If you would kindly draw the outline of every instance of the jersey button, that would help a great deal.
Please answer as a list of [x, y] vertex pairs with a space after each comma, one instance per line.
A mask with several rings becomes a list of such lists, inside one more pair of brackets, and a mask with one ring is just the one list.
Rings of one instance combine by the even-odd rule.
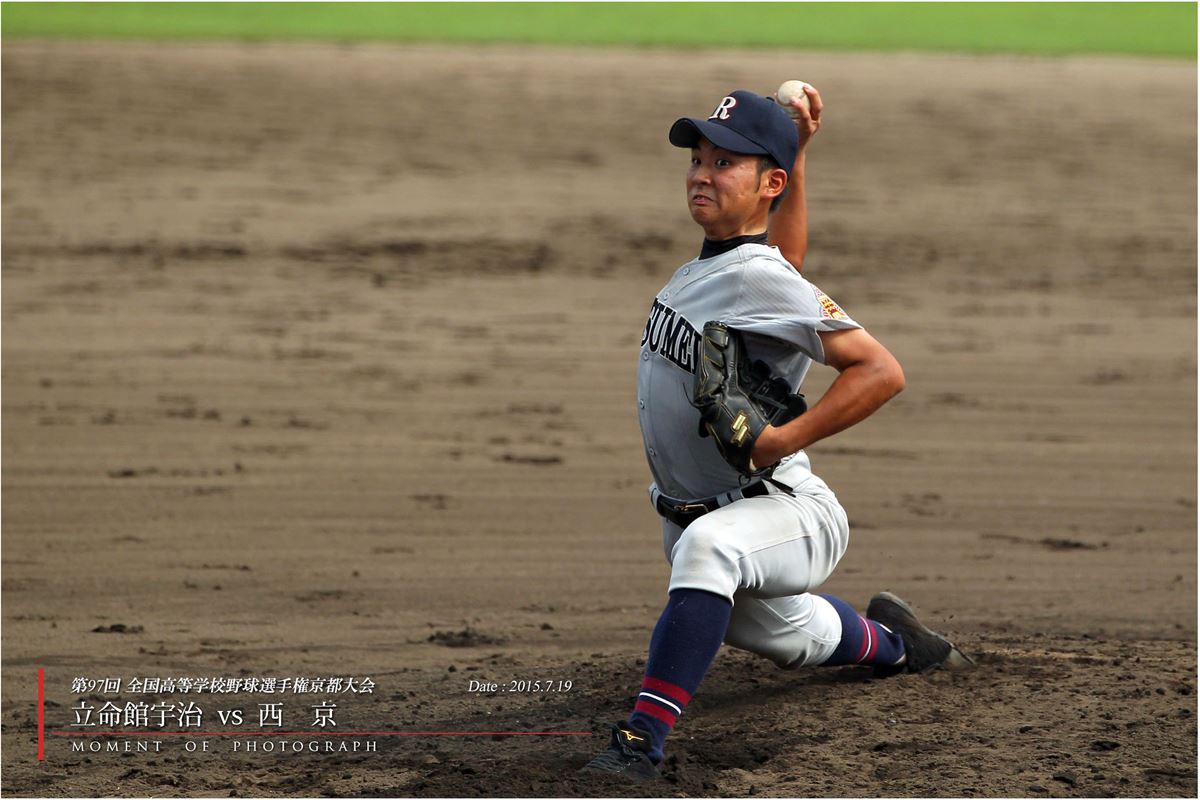
[[638, 404], [639, 408], [643, 409], [645, 408], [645, 404], [643, 400], [639, 399]]
[[653, 457], [657, 455], [655, 449], [653, 448], [649, 448], [648, 451], [649, 455]]
[[685, 275], [689, 275], [690, 273], [690, 267], [685, 267], [683, 271], [684, 276]]
[[642, 360], [645, 360], [644, 361], [649, 359], [649, 352], [647, 351], [643, 351], [642, 356]]

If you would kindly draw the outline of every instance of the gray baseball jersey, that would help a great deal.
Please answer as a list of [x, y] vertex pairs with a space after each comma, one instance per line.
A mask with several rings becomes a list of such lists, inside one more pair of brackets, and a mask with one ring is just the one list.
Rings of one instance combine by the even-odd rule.
[[[677, 499], [701, 499], [732, 490], [746, 481], [722, 459], [713, 441], [699, 435], [699, 414], [690, 404], [695, 366], [696, 344], [705, 323], [716, 319], [744, 333], [748, 355], [766, 362], [775, 374], [787, 377], [793, 391], [798, 391], [813, 361], [825, 362], [819, 332], [861, 327], [817, 287], [801, 276], [775, 247], [750, 242], [710, 258], [692, 260], [680, 268], [655, 298], [642, 337], [637, 386], [639, 417], [647, 459], [658, 491]], [[782, 462], [774, 476], [792, 486], [801, 487], [811, 475], [808, 457], [802, 451]]]

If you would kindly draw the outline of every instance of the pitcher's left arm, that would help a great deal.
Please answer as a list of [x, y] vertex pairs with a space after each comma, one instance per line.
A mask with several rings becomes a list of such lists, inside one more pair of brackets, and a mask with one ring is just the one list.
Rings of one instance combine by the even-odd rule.
[[905, 376], [899, 363], [887, 349], [863, 328], [818, 332], [824, 351], [824, 362], [838, 370], [839, 374], [824, 395], [803, 414], [780, 427], [768, 426], [761, 433], [755, 443], [752, 459], [755, 464], [772, 464], [820, 440], [835, 434], [865, 419], [904, 388]]

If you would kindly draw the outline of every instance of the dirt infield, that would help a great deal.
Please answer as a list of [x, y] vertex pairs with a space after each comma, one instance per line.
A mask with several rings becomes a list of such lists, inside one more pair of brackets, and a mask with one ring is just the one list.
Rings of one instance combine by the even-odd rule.
[[[1194, 62], [422, 47], [6, 44], [3, 51], [3, 792], [13, 795], [407, 795], [1192, 796], [1196, 795], [1196, 73]], [[976, 672], [877, 680], [857, 669], [786, 671], [725, 648], [668, 746], [666, 781], [643, 791], [574, 775], [630, 706], [667, 580], [633, 405], [635, 352], [652, 294], [700, 245], [682, 194], [683, 156], [665, 141], [668, 125], [739, 86], [764, 91], [793, 75], [821, 86], [829, 111], [810, 155], [811, 256], [804, 272], [884, 341], [905, 365], [909, 388], [874, 419], [809, 451], [851, 514], [851, 549], [826, 589], [861, 605], [883, 586], [899, 592], [980, 660]], [[314, 732], [311, 705], [336, 702], [340, 737], [262, 736], [161, 737], [161, 752], [109, 753], [88, 748], [156, 738], [85, 736], [73, 709], [156, 701], [200, 706], [206, 731], [259, 730], [258, 706], [281, 701], [289, 730]], [[130, 678], [323, 678], [326, 692], [138, 693]], [[37, 669], [45, 669], [46, 761], [37, 761]], [[373, 693], [328, 692], [333, 677], [374, 680]], [[370, 742], [375, 751], [310, 753], [309, 744]], [[120, 692], [72, 685], [74, 679], [122, 678]], [[458, 731], [572, 735], [387, 735]], [[241, 729], [216, 718], [234, 707], [248, 715]], [[810, 397], [829, 383], [828, 370], [814, 370]], [[509, 690], [470, 691], [474, 680]]]

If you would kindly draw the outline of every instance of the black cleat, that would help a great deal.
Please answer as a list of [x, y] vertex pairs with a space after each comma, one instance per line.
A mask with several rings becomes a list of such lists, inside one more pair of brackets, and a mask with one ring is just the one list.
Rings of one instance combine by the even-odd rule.
[[892, 593], [884, 591], [874, 596], [868, 606], [866, 617], [881, 624], [900, 636], [905, 644], [906, 662], [895, 667], [877, 667], [876, 672], [881, 675], [891, 675], [905, 670], [912, 673], [923, 673], [938, 668], [950, 670], [964, 670], [975, 666], [974, 662], [945, 638], [922, 625], [909, 605]]
[[639, 783], [655, 779], [659, 776], [658, 766], [649, 758], [648, 753], [652, 746], [649, 734], [626, 723], [620, 723], [612, 726], [612, 738], [609, 747], [580, 770], [606, 773]]

